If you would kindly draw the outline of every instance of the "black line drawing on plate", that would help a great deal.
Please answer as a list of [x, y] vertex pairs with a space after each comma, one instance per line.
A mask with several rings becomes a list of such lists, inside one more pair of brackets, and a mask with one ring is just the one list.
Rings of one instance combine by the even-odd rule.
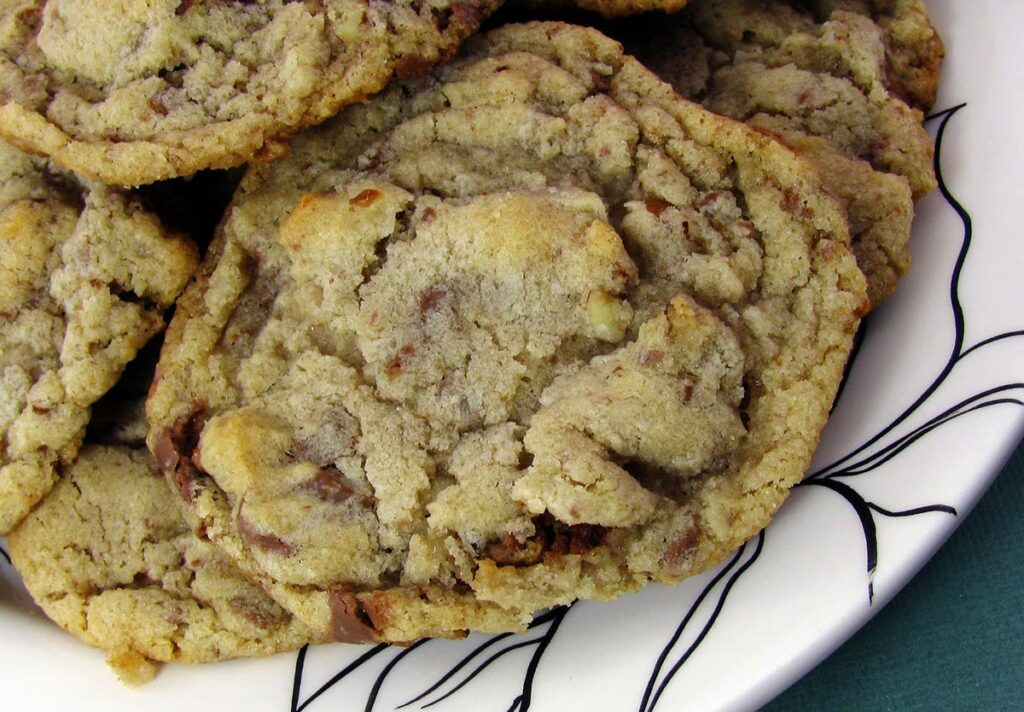
[[0, 555], [8, 564], [12, 564], [10, 556], [6, 550], [2, 547], [0, 547]]
[[973, 238], [973, 224], [970, 214], [952, 193], [943, 176], [941, 160], [946, 129], [953, 117], [968, 105], [961, 104], [932, 115], [928, 120], [940, 120], [936, 141], [934, 162], [939, 191], [946, 202], [956, 213], [964, 227], [961, 243], [950, 280], [949, 303], [953, 318], [954, 332], [951, 352], [944, 366], [928, 386], [906, 409], [875, 435], [848, 454], [808, 476], [799, 486], [825, 488], [843, 497], [853, 508], [860, 522], [865, 540], [868, 601], [874, 602], [874, 576], [878, 566], [878, 549], [875, 514], [887, 517], [904, 517], [935, 513], [941, 513], [957, 516], [956, 510], [948, 505], [933, 504], [895, 512], [866, 499], [853, 487], [841, 481], [871, 472], [891, 460], [927, 434], [960, 417], [991, 407], [1006, 405], [1024, 405], [1019, 394], [1024, 392], [1024, 383], [1005, 383], [966, 398], [937, 414], [910, 432], [891, 441], [874, 451], [868, 452], [871, 447], [880, 443], [901, 424], [920, 411], [967, 357], [983, 348], [999, 341], [1024, 335], [1024, 330], [1013, 330], [989, 337], [969, 347], [965, 347], [967, 317], [963, 308], [960, 295], [962, 273], [968, 257]]
[[[419, 706], [424, 709], [431, 707], [443, 701], [459, 691], [488, 666], [507, 653], [522, 647], [537, 646], [527, 668], [520, 694], [513, 701], [507, 712], [528, 710], [531, 704], [533, 681], [542, 656], [571, 606], [554, 609], [537, 617], [531, 624], [530, 629], [546, 624], [550, 624], [542, 635], [524, 640], [514, 641], [499, 649], [481, 662], [445, 693]], [[518, 638], [507, 633], [493, 636], [486, 642], [478, 646], [463, 658], [444, 675], [422, 693], [399, 706], [399, 709], [412, 705], [438, 690], [455, 677], [465, 667], [478, 656], [493, 645], [510, 637]]]
[[[471, 650], [429, 687], [397, 708], [401, 709], [416, 705], [420, 709], [430, 709], [455, 695], [487, 668], [508, 653], [532, 646], [534, 650], [524, 671], [522, 684], [517, 695], [511, 701], [507, 712], [526, 712], [531, 707], [534, 678], [547, 648], [572, 606], [553, 609], [536, 617], [530, 624], [528, 633], [521, 635], [509, 633], [494, 635]], [[378, 674], [365, 699], [364, 708], [366, 712], [373, 710], [380, 692], [388, 677], [402, 660], [433, 641], [426, 639], [403, 649], [383, 644], [373, 647], [343, 668], [304, 700], [300, 700], [304, 666], [308, 646], [299, 651], [294, 670], [290, 712], [302, 712], [320, 697], [379, 654], [388, 651], [395, 652]], [[491, 652], [487, 657], [479, 659], [486, 652]]]
[[[729, 593], [736, 582], [755, 562], [760, 556], [765, 542], [765, 531], [762, 530], [755, 540], [748, 541], [741, 547], [728, 564], [721, 568], [693, 602], [659, 656], [650, 676], [640, 704], [639, 712], [649, 712], [654, 709], [666, 688], [676, 674], [695, 651], [708, 634], [722, 610]], [[662, 673], [672, 652], [680, 638], [692, 620], [694, 620], [704, 600], [717, 589], [718, 600], [696, 638], [674, 661], [664, 674]], [[719, 587], [723, 579], [725, 583]]]

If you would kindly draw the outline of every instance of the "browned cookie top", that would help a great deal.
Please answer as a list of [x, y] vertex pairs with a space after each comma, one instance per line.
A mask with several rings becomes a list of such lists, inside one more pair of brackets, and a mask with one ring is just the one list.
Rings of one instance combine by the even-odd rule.
[[297, 139], [291, 157], [248, 173], [196, 282], [179, 303], [148, 405], [151, 445], [181, 498], [194, 529], [214, 542], [320, 638], [409, 640], [422, 636], [521, 629], [537, 609], [581, 598], [610, 598], [653, 581], [675, 581], [714, 564], [765, 525], [809, 463], [866, 300], [841, 211], [802, 158], [765, 135], [685, 101], [597, 31], [552, 23], [507, 26], [471, 42], [465, 57], [416, 81], [404, 82]]
[[393, 76], [412, 76], [449, 55], [501, 0], [402, 0], [368, 3], [355, 0], [260, 0], [252, 3], [229, 0], [133, 0], [118, 3], [83, 0], [13, 0], [0, 9], [0, 134], [27, 150], [45, 154], [82, 175], [113, 184], [134, 185], [187, 174], [209, 167], [226, 167], [279, 156], [287, 150], [287, 140], [295, 131], [323, 120], [341, 108], [378, 90]]

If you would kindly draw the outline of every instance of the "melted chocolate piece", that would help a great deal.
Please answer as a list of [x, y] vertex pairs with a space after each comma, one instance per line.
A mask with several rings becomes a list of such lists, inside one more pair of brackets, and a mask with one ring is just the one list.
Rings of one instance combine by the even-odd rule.
[[440, 285], [435, 285], [423, 292], [420, 299], [419, 308], [421, 317], [425, 319], [429, 314], [435, 310], [448, 293], [446, 289]]
[[380, 190], [372, 189], [365, 189], [348, 201], [350, 205], [358, 207], [367, 207], [371, 205], [383, 194]]
[[193, 407], [193, 411], [179, 419], [172, 427], [165, 431], [156, 439], [152, 450], [161, 468], [172, 483], [181, 498], [189, 502], [194, 501], [197, 478], [203, 474], [197, 463], [198, 458], [194, 457], [198, 446], [200, 436], [207, 420], [205, 406], [197, 403]]
[[512, 534], [505, 533], [499, 542], [492, 542], [484, 547], [483, 556], [490, 559], [499, 565], [508, 566], [528, 566], [538, 563], [542, 558], [544, 551], [543, 543], [539, 538], [534, 537], [523, 543], [518, 542]]
[[331, 590], [329, 597], [331, 613], [331, 631], [332, 639], [337, 642], [360, 643], [379, 642], [381, 638], [378, 632], [355, 594], [342, 586]]
[[245, 518], [240, 511], [236, 516], [236, 523], [240, 536], [249, 546], [261, 548], [285, 556], [290, 556], [294, 551], [292, 546], [280, 538], [272, 534], [263, 533]]
[[545, 513], [534, 519], [536, 534], [522, 544], [509, 534], [505, 534], [501, 541], [487, 544], [483, 549], [483, 558], [489, 558], [498, 565], [527, 566], [537, 563], [547, 556], [583, 555], [595, 548], [604, 545], [609, 529], [603, 526], [587, 524], [568, 525]]
[[603, 545], [609, 528], [603, 526], [587, 524], [567, 525], [547, 515], [541, 515], [550, 519], [549, 530], [545, 534], [549, 542], [546, 550], [550, 553], [556, 555], [563, 555], [567, 554], [582, 555], [599, 546]]
[[356, 492], [340, 470], [330, 466], [326, 466], [319, 469], [313, 477], [298, 486], [298, 490], [316, 497], [324, 501], [339, 504], [349, 499]]
[[245, 354], [250, 353], [256, 339], [268, 320], [281, 287], [282, 276], [279, 268], [263, 268], [261, 257], [255, 253], [247, 253], [240, 266], [241, 270], [246, 281], [246, 286], [239, 296], [222, 333], [220, 342], [224, 350]]
[[274, 626], [280, 622], [280, 616], [265, 608], [242, 596], [238, 596], [229, 600], [228, 605], [233, 612], [249, 621], [254, 625], [263, 630], [269, 630]]
[[656, 217], [660, 217], [663, 212], [672, 205], [668, 202], [656, 197], [649, 197], [644, 202], [646, 210]]
[[677, 566], [687, 558], [688, 554], [696, 548], [699, 540], [699, 534], [696, 527], [692, 527], [668, 546], [661, 558], [661, 562], [668, 567], [673, 567]]
[[433, 62], [418, 56], [407, 56], [396, 60], [393, 66], [396, 79], [413, 79], [424, 75], [433, 66]]

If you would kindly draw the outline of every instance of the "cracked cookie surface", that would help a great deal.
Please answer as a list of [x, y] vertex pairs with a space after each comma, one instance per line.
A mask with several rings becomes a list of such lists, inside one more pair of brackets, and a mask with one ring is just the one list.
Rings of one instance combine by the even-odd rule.
[[439, 0], [368, 3], [351, 0], [234, 2], [229, 0], [134, 0], [118, 3], [77, 0], [22, 0], [7, 3], [0, 15], [0, 133], [23, 148], [45, 155], [80, 174], [111, 184], [135, 185], [193, 173], [204, 168], [223, 168], [284, 155], [290, 135], [379, 90], [393, 76], [413, 76], [454, 53], [460, 43], [499, 4], [498, 0]]
[[470, 42], [466, 56], [420, 80], [400, 84], [297, 139], [289, 159], [249, 170], [196, 280], [178, 303], [147, 407], [152, 426], [148, 442], [182, 500], [188, 520], [321, 639], [411, 641], [420, 637], [524, 629], [535, 610], [581, 598], [609, 599], [654, 581], [673, 582], [713, 565], [765, 525], [809, 464], [867, 298], [840, 210], [802, 158], [771, 138], [685, 101], [597, 31], [555, 23], [507, 26]]
[[151, 454], [143, 447], [86, 445], [47, 498], [9, 535], [10, 554], [31, 595], [51, 619], [83, 641], [107, 652], [109, 664], [126, 683], [145, 683], [156, 672], [152, 661], [202, 663], [242, 656], [267, 655], [300, 647], [309, 638], [307, 629], [240, 574], [221, 551], [191, 533]]
[[846, 208], [858, 262], [868, 278], [870, 299], [876, 304], [890, 294], [911, 265], [909, 243], [914, 200], [934, 188], [933, 145], [923, 127], [923, 114], [934, 101], [943, 49], [920, 0], [792, 2], [788, 0], [696, 0], [685, 11], [653, 27], [645, 24], [627, 43], [647, 66], [673, 85], [684, 96], [751, 125], [777, 134], [817, 165], [823, 181]]
[[195, 246], [182, 236], [167, 233], [157, 219], [129, 195], [104, 186], [83, 184], [70, 176], [52, 170], [44, 160], [30, 157], [0, 142], [0, 407], [0, 533], [10, 530], [54, 485], [59, 464], [73, 461], [88, 422], [90, 406], [116, 382], [120, 372], [147, 340], [164, 327], [164, 311], [185, 286], [197, 263]]

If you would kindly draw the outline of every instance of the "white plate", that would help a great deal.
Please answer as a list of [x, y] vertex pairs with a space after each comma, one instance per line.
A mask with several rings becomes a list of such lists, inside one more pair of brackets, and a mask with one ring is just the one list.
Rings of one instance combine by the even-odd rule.
[[999, 471], [1024, 429], [1024, 290], [1019, 279], [1024, 262], [1024, 134], [1017, 124], [1024, 108], [1024, 84], [1017, 75], [1024, 2], [933, 0], [928, 7], [946, 42], [948, 55], [936, 115], [928, 125], [939, 138], [943, 187], [920, 203], [913, 244], [916, 264], [897, 294], [867, 320], [861, 347], [817, 457], [813, 475], [796, 491], [772, 525], [720, 569], [671, 588], [657, 586], [612, 604], [583, 603], [545, 616], [524, 636], [473, 636], [463, 641], [431, 641], [405, 649], [332, 645], [261, 661], [239, 661], [204, 667], [170, 666], [140, 691], [123, 688], [104, 666], [103, 657], [55, 629], [35, 610], [6, 563], [1, 561], [0, 688], [6, 706], [52, 710], [102, 706], [109, 710], [210, 710], [223, 708], [259, 712], [375, 710], [416, 709], [447, 710], [671, 710], [757, 707], [792, 683], [847, 638], [895, 594], [945, 540]]

